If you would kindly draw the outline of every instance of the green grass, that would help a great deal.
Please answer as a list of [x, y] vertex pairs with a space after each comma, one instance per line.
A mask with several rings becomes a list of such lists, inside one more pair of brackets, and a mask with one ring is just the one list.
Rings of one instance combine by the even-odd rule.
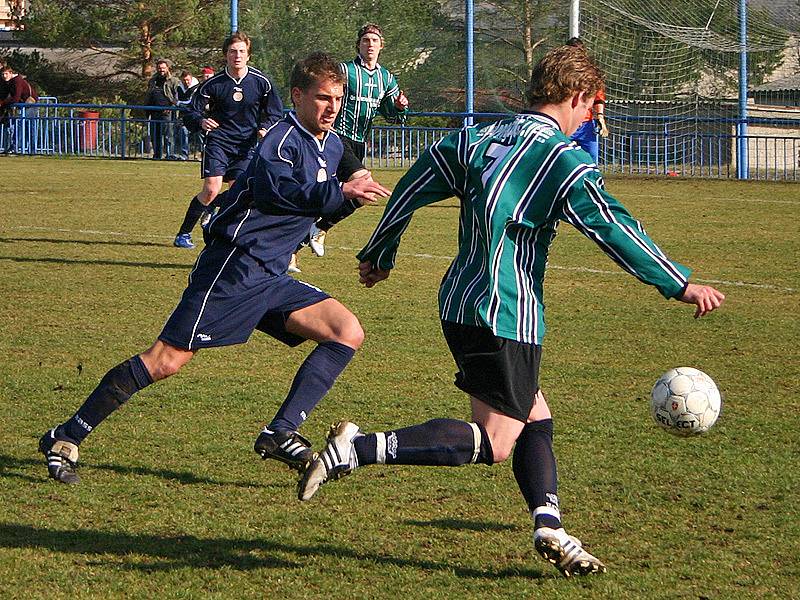
[[[533, 553], [529, 518], [508, 464], [452, 469], [370, 467], [327, 487], [309, 504], [296, 501], [292, 472], [257, 459], [250, 446], [262, 424], [274, 414], [308, 346], [290, 350], [259, 334], [244, 346], [202, 352], [177, 376], [141, 392], [97, 430], [82, 448], [82, 485], [68, 488], [47, 479], [35, 442], [45, 429], [69, 417], [108, 368], [150, 345], [178, 298], [197, 251], [178, 251], [169, 244], [190, 196], [199, 189], [196, 164], [5, 158], [0, 226], [0, 413], [0, 598], [614, 598], [800, 598], [800, 445], [798, 441], [800, 188], [795, 185], [687, 180], [611, 179], [608, 184], [674, 259], [693, 267], [697, 280], [713, 281], [728, 296], [724, 307], [707, 318], [694, 321], [691, 307], [665, 300], [618, 269], [588, 241], [564, 224], [554, 247], [547, 284], [548, 325], [541, 379], [555, 416], [563, 514], [566, 525], [609, 565], [607, 576], [566, 581]], [[325, 259], [302, 255], [303, 277], [346, 303], [360, 317], [368, 336], [363, 348], [303, 429], [319, 445], [330, 422], [346, 416], [371, 431], [443, 416], [468, 417], [466, 398], [451, 384], [454, 369], [437, 324], [436, 289], [455, 244], [456, 203], [452, 200], [420, 211], [407, 233], [393, 277], [370, 291], [357, 286], [355, 257], [381, 213], [367, 207], [331, 232]], [[725, 395], [723, 416], [708, 434], [691, 440], [672, 437], [652, 425], [647, 411], [650, 386], [667, 367], [693, 365], [713, 375]], [[400, 173], [380, 172], [378, 178], [393, 185]]]

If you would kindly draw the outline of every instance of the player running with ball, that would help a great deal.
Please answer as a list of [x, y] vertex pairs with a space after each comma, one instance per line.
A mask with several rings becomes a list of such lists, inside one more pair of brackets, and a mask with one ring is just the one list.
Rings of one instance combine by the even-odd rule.
[[444, 335], [457, 366], [455, 385], [471, 396], [472, 422], [444, 418], [385, 432], [363, 434], [355, 423], [343, 421], [331, 428], [327, 446], [301, 477], [298, 489], [300, 500], [309, 500], [322, 484], [367, 464], [386, 464], [455, 466], [470, 463], [494, 464], [513, 456], [513, 473], [533, 519], [535, 550], [566, 576], [605, 572], [605, 566], [562, 527], [552, 440], [553, 423], [548, 404], [538, 384], [544, 326], [543, 282], [548, 251], [559, 221], [567, 221], [601, 247], [622, 268], [665, 295], [696, 306], [695, 316], [702, 316], [719, 307], [725, 297], [712, 287], [687, 283], [689, 269], [669, 260], [626, 209], [604, 189], [602, 177], [588, 155], [569, 140], [603, 85], [602, 73], [583, 49], [565, 46], [552, 50], [535, 66], [527, 98], [531, 111], [496, 123], [467, 127], [437, 142], [416, 162], [394, 190], [382, 218], [365, 248], [359, 253], [361, 282], [370, 287], [387, 278], [394, 266], [400, 239], [416, 209], [455, 195], [461, 202], [458, 253], [442, 280], [439, 294], [440, 316]]

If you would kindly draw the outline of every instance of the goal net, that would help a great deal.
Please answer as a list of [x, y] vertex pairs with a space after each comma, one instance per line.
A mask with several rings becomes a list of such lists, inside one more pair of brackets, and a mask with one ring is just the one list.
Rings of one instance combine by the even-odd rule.
[[[613, 134], [601, 144], [601, 159], [607, 171], [614, 168], [656, 173], [689, 168], [730, 168], [735, 150], [734, 136], [738, 114], [740, 43], [739, 0], [580, 0], [580, 35], [605, 72], [607, 79], [606, 115]], [[747, 6], [747, 29], [748, 83], [751, 88], [786, 77], [798, 77], [798, 34], [800, 22], [800, 2], [796, 0], [749, 0]]]

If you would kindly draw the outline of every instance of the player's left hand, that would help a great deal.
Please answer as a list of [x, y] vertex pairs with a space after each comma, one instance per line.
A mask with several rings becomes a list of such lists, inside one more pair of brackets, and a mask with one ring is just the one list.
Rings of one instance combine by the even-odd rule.
[[689, 283], [683, 293], [678, 299], [683, 302], [690, 304], [694, 304], [697, 308], [694, 317], [699, 318], [718, 308], [723, 303], [725, 296], [721, 292], [710, 286]]
[[398, 96], [395, 100], [395, 107], [399, 110], [404, 111], [409, 105], [408, 99], [401, 89]]
[[263, 128], [260, 128], [257, 133], [259, 141], [265, 137], [267, 130]]
[[346, 198], [355, 200], [362, 206], [369, 204], [376, 204], [378, 196], [383, 197], [388, 197], [391, 192], [381, 184], [373, 180], [369, 172], [365, 176], [350, 180], [342, 185], [342, 192]]
[[359, 282], [363, 284], [368, 288], [372, 287], [377, 283], [388, 278], [391, 270], [383, 270], [373, 266], [372, 261], [364, 261], [359, 264]]

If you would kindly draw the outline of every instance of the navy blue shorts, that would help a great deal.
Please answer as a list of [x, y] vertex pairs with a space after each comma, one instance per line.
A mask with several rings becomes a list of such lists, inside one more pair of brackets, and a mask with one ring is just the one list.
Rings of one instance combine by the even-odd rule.
[[276, 276], [266, 273], [260, 263], [237, 247], [216, 240], [206, 246], [199, 256], [181, 300], [166, 322], [159, 339], [179, 348], [192, 350], [245, 343], [255, 329], [261, 331], [289, 346], [295, 346], [306, 340], [285, 330], [286, 319], [294, 311], [320, 302], [331, 297], [318, 288], [284, 274]]
[[217, 176], [222, 176], [224, 181], [234, 181], [239, 175], [245, 171], [254, 153], [254, 146], [249, 144], [240, 145], [236, 144], [226, 144], [214, 138], [209, 138], [204, 145], [201, 162], [201, 178]]

